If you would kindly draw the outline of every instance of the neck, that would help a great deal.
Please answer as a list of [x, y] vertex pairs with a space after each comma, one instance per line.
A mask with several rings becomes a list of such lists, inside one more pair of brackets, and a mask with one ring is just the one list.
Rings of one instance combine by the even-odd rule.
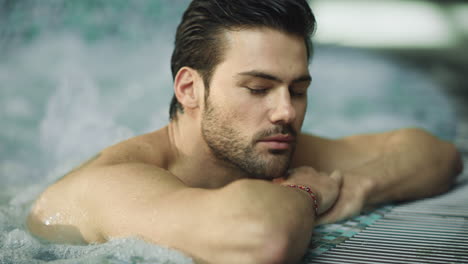
[[183, 115], [178, 115], [177, 119], [170, 122], [168, 126], [168, 131], [170, 143], [175, 154], [172, 164], [169, 168], [171, 172], [186, 184], [191, 187], [200, 188], [219, 188], [239, 179], [248, 177], [245, 173], [221, 160], [215, 157], [206, 143], [203, 138], [200, 125], [196, 124], [192, 119]]

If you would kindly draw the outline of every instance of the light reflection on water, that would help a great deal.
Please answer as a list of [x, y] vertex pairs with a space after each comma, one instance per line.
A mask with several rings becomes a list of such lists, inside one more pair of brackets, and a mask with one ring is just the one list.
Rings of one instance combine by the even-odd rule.
[[[55, 1], [17, 1], [17, 9], [10, 9], [8, 21], [3, 15], [0, 25], [0, 101], [0, 232], [0, 263], [34, 263], [34, 259], [45, 260], [63, 259], [64, 263], [74, 263], [73, 257], [93, 263], [123, 263], [148, 261], [157, 257], [170, 263], [191, 263], [180, 255], [134, 240], [119, 240], [107, 244], [84, 247], [45, 244], [30, 236], [25, 229], [24, 222], [29, 204], [41, 190], [71, 168], [104, 147], [134, 135], [154, 130], [166, 124], [169, 101], [172, 94], [169, 61], [172, 48], [173, 32], [187, 1], [170, 1], [166, 4], [162, 1], [133, 1], [131, 5], [123, 1], [115, 1], [113, 7], [106, 1], [82, 1], [71, 6]], [[303, 130], [325, 136], [335, 137], [364, 132], [375, 132], [407, 126], [423, 127], [445, 138], [453, 137], [454, 114], [448, 102], [438, 91], [437, 86], [428, 77], [377, 54], [335, 47], [318, 47], [311, 69], [314, 79], [309, 94], [308, 114]], [[31, 15], [33, 19], [22, 21], [21, 16]]]

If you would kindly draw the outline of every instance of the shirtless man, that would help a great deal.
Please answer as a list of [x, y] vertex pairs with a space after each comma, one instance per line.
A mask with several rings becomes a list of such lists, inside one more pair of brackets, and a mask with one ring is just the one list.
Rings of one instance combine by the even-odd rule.
[[[40, 237], [59, 242], [83, 243], [104, 242], [112, 238], [136, 236], [150, 242], [178, 249], [193, 257], [198, 263], [234, 264], [294, 263], [304, 256], [315, 224], [339, 220], [356, 214], [366, 205], [426, 197], [447, 191], [461, 169], [460, 157], [454, 146], [418, 129], [405, 129], [379, 134], [358, 135], [335, 140], [300, 133], [306, 110], [308, 88], [311, 82], [308, 67], [311, 50], [309, 39], [315, 27], [315, 19], [305, 0], [234, 1], [230, 0], [194, 0], [185, 13], [177, 32], [172, 62], [175, 95], [171, 105], [171, 120], [167, 126], [157, 131], [130, 139], [105, 149], [93, 159], [74, 170], [45, 190], [32, 207], [28, 222], [31, 232]], [[311, 193], [297, 187], [310, 186]], [[315, 199], [319, 207], [315, 213]]]

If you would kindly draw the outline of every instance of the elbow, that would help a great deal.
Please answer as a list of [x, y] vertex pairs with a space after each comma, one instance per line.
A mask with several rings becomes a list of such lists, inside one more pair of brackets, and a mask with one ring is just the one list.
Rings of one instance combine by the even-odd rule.
[[441, 169], [439, 173], [441, 178], [445, 179], [445, 185], [441, 183], [441, 193], [450, 190], [457, 182], [457, 176], [463, 172], [464, 167], [462, 158], [460, 153], [454, 144], [446, 142], [444, 141], [445, 145], [442, 152], [443, 157], [441, 157]]
[[422, 129], [414, 128], [409, 129], [402, 130], [402, 142], [412, 146], [423, 157], [426, 164], [430, 164], [427, 169], [439, 178], [440, 182], [441, 192], [448, 190], [455, 182], [457, 176], [463, 172], [463, 162], [460, 153], [454, 144], [440, 139]]
[[283, 236], [276, 234], [269, 234], [268, 236], [269, 238], [264, 240], [258, 247], [252, 255], [254, 259], [253, 259], [252, 263], [267, 264], [280, 264], [287, 263], [291, 260], [288, 260], [288, 241]]
[[454, 176], [458, 176], [459, 175], [463, 172], [464, 168], [464, 166], [461, 154], [458, 150], [454, 144], [448, 143], [449, 144], [448, 148], [449, 166], [449, 173]]
[[299, 227], [295, 224], [290, 224], [296, 222], [297, 222], [296, 216], [290, 215], [291, 216], [284, 217], [280, 224], [276, 219], [268, 219], [265, 217], [260, 217], [253, 220], [261, 231], [257, 233], [257, 242], [252, 249], [253, 257], [252, 263], [269, 264], [275, 264], [298, 263], [307, 250], [312, 234], [312, 227], [308, 228]]
[[435, 171], [437, 171], [440, 177], [448, 179], [448, 182], [452, 184], [455, 183], [457, 176], [463, 172], [463, 166], [464, 168], [462, 157], [458, 149], [453, 143], [437, 139], [438, 138], [433, 137], [433, 142], [432, 140], [431, 145], [438, 146], [433, 149], [434, 156], [433, 161], [436, 166]]
[[[238, 263], [274, 264], [297, 263], [302, 258], [306, 251], [310, 241], [313, 225], [313, 220], [303, 216], [303, 210], [301, 205], [297, 203], [292, 203], [287, 198], [281, 198], [286, 188], [262, 181], [254, 180], [239, 180], [227, 187], [225, 191], [232, 192], [236, 196], [236, 204], [241, 206], [235, 210], [236, 220], [236, 224], [242, 232], [247, 232], [242, 234], [243, 255], [248, 257], [248, 259]], [[257, 197], [268, 197], [268, 199], [260, 199]]]
[[[293, 244], [289, 234], [276, 228], [271, 228], [264, 222], [263, 224], [262, 222], [264, 233], [258, 241], [259, 243], [253, 247], [250, 255], [251, 259], [248, 263], [265, 264], [274, 264], [297, 263], [303, 255], [301, 254], [294, 255], [294, 251], [298, 249], [292, 248]], [[301, 253], [305, 252], [305, 249], [301, 252]]]

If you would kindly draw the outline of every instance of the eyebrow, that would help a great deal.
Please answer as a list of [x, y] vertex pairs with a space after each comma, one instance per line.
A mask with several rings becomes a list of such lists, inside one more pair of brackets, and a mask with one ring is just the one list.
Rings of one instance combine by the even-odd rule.
[[[259, 71], [250, 71], [246, 72], [243, 72], [238, 74], [238, 75], [245, 76], [250, 76], [254, 77], [259, 78], [270, 80], [277, 82], [284, 82], [282, 79], [274, 75]], [[311, 76], [307, 74], [299, 77], [293, 80], [292, 83], [311, 82], [312, 80]]]

